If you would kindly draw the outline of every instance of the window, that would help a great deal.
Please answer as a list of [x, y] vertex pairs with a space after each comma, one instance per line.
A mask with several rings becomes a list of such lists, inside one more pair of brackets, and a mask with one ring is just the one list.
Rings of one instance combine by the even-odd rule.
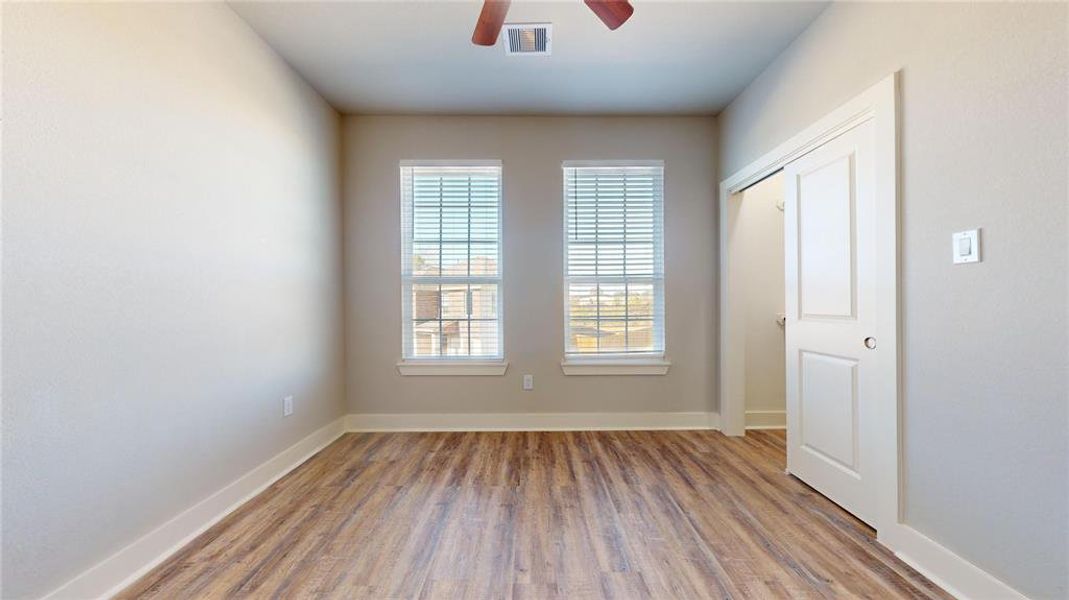
[[662, 359], [664, 352], [663, 189], [663, 162], [567, 162], [563, 165], [565, 213], [565, 311], [566, 362], [587, 359]]
[[483, 360], [500, 360], [502, 356], [501, 297], [501, 167], [499, 162], [405, 162], [401, 163], [402, 217], [403, 357], [404, 361]]

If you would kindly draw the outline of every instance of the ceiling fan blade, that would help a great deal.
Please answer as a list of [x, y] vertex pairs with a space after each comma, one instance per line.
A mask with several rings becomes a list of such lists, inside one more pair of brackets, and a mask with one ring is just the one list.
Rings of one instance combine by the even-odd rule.
[[486, 46], [491, 46], [495, 45], [505, 19], [511, 0], [485, 0], [473, 33], [472, 42], [477, 45]]
[[584, 0], [586, 4], [604, 23], [610, 30], [614, 30], [618, 28], [632, 16], [634, 9], [628, 0]]

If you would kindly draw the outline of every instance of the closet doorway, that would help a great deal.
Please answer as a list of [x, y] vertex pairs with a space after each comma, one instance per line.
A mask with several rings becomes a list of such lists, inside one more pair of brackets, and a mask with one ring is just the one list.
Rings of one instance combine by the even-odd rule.
[[[779, 294], [777, 283], [768, 281], [775, 269], [767, 233], [752, 231], [751, 215], [759, 215], [760, 199], [772, 196], [777, 185], [782, 189], [783, 221], [784, 390], [787, 444], [787, 470], [878, 530], [894, 530], [899, 522], [899, 402], [898, 398], [896, 78], [892, 75], [722, 182], [720, 189], [721, 298], [720, 409], [722, 430], [729, 435], [743, 435], [747, 424], [747, 403], [761, 402], [766, 390], [775, 385], [776, 370], [766, 371], [770, 358], [778, 358], [759, 321], [769, 321], [767, 298]], [[756, 409], [751, 409], [749, 426], [757, 426]]]

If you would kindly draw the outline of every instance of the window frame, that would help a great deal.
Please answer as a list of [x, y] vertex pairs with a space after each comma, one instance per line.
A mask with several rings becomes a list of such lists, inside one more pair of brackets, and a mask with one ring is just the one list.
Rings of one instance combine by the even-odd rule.
[[[401, 160], [398, 167], [399, 178], [401, 257], [401, 311], [402, 315], [401, 358], [396, 365], [401, 375], [503, 375], [507, 369], [504, 345], [504, 237], [504, 185], [502, 160]], [[497, 275], [493, 276], [442, 277], [440, 273], [437, 277], [413, 275], [411, 261], [414, 251], [414, 195], [407, 195], [406, 171], [419, 168], [438, 169], [454, 168], [463, 169], [493, 168], [497, 170]], [[498, 354], [494, 356], [478, 355], [474, 356], [460, 355], [415, 356], [412, 308], [414, 286], [421, 284], [461, 284], [494, 283], [497, 287], [495, 302]], [[466, 321], [472, 319], [469, 308]], [[438, 319], [442, 320], [440, 307]]]
[[[666, 375], [671, 364], [666, 358], [667, 346], [667, 306], [664, 260], [664, 250], [666, 233], [664, 218], [665, 190], [664, 160], [565, 160], [561, 165], [562, 215], [563, 267], [562, 288], [564, 324], [564, 357], [561, 363], [563, 372], [567, 375]], [[571, 331], [571, 319], [568, 228], [569, 204], [568, 169], [620, 169], [629, 167], [660, 169], [661, 194], [655, 209], [655, 216], [659, 225], [659, 239], [655, 240], [655, 260], [660, 259], [659, 274], [655, 264], [655, 275], [651, 277], [654, 284], [655, 301], [661, 308], [659, 315], [655, 312], [653, 318], [655, 322], [660, 319], [660, 347], [648, 352], [613, 353], [609, 352], [578, 353], [569, 351], [569, 338]], [[626, 282], [627, 276], [614, 276], [611, 278]]]

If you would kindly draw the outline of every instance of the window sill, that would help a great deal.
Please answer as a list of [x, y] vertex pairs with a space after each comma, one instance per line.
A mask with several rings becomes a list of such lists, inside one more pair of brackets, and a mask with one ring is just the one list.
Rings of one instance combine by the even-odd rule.
[[399, 361], [396, 366], [401, 376], [499, 376], [504, 375], [508, 367], [508, 361]]
[[634, 375], [666, 375], [671, 365], [667, 360], [655, 358], [655, 359], [573, 359], [562, 361], [561, 366], [565, 375], [591, 376]]

